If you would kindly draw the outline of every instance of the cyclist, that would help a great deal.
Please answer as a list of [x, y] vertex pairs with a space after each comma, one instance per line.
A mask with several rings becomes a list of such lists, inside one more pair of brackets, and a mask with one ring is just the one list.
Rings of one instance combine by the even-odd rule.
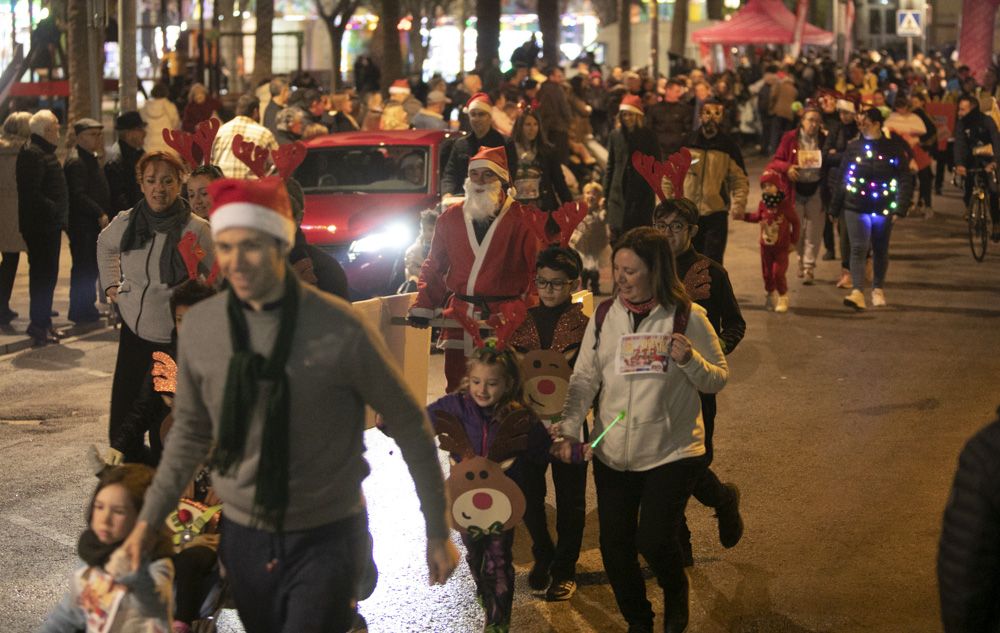
[[[958, 118], [955, 131], [954, 158], [956, 173], [960, 176], [966, 176], [968, 169], [982, 168], [992, 173], [996, 171], [996, 157], [1000, 156], [1000, 134], [992, 118], [980, 110], [978, 99], [971, 94], [963, 94], [958, 101]], [[990, 211], [992, 226], [991, 240], [1000, 243], [1000, 208], [996, 188], [991, 186], [989, 189]], [[972, 178], [965, 178], [964, 202], [968, 208], [974, 183]], [[978, 149], [988, 147], [992, 149]]]

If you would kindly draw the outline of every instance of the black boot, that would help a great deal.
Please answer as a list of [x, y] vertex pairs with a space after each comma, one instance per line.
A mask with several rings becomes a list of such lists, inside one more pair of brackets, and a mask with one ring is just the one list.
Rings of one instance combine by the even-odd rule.
[[671, 588], [664, 588], [664, 633], [683, 633], [687, 628], [689, 617], [689, 585], [686, 571], [682, 570]]
[[740, 490], [733, 484], [724, 484], [730, 493], [730, 500], [716, 509], [716, 515], [718, 519], [719, 538], [722, 545], [726, 548], [732, 548], [739, 542], [743, 534], [744, 526], [739, 510], [740, 496]]

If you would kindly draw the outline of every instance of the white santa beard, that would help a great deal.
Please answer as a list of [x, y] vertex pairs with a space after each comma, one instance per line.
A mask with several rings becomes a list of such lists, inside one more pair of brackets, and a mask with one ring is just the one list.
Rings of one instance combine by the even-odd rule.
[[502, 189], [500, 181], [496, 181], [488, 185], [475, 185], [468, 177], [465, 183], [465, 190], [466, 194], [463, 209], [467, 216], [474, 221], [486, 219], [493, 216], [500, 207], [502, 196]]

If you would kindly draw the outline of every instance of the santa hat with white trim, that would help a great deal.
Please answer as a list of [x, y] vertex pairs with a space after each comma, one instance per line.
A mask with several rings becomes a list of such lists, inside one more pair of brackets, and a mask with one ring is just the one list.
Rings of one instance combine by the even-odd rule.
[[410, 94], [411, 90], [408, 82], [404, 79], [398, 79], [391, 84], [389, 88], [389, 94]]
[[624, 97], [621, 102], [619, 109], [620, 112], [629, 112], [641, 115], [645, 114], [643, 109], [641, 100], [638, 96], [630, 94]]
[[465, 107], [465, 112], [468, 113], [474, 110], [482, 110], [492, 115], [493, 104], [488, 95], [484, 92], [478, 92], [470, 98]]
[[212, 207], [209, 218], [213, 237], [230, 228], [246, 228], [258, 230], [274, 237], [288, 246], [294, 245], [296, 228], [287, 191], [283, 181], [277, 177], [270, 177], [258, 180], [220, 179], [211, 183], [208, 190], [212, 200]]
[[510, 181], [506, 151], [504, 147], [481, 147], [475, 155], [470, 160], [469, 165], [469, 169], [476, 169], [487, 168], [497, 174], [502, 181], [509, 183]]

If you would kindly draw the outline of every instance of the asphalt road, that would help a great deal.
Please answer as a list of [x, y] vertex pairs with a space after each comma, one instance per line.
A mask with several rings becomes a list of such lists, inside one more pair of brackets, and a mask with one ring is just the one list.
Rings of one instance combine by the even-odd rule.
[[[960, 449], [966, 439], [989, 420], [1000, 401], [1000, 247], [978, 265], [969, 254], [957, 194], [950, 193], [938, 203], [935, 219], [903, 219], [895, 226], [887, 292], [890, 308], [855, 314], [840, 305], [843, 292], [833, 287], [840, 264], [823, 261], [812, 288], [791, 277], [791, 313], [779, 315], [764, 311], [755, 226], [742, 223], [732, 226], [726, 263], [748, 322], [747, 336], [730, 358], [731, 380], [719, 399], [715, 468], [723, 479], [740, 484], [747, 530], [742, 542], [731, 551], [720, 548], [711, 512], [693, 502], [689, 510], [696, 560], [692, 578], [692, 631], [710, 633], [939, 632], [935, 564], [941, 514]], [[84, 526], [83, 511], [94, 482], [85, 455], [89, 444], [103, 445], [117, 334], [104, 330], [66, 344], [0, 357], [0, 456], [4, 472], [0, 506], [0, 631], [33, 631], [58, 600], [77, 564], [75, 540]], [[464, 564], [445, 588], [426, 587], [421, 521], [410, 481], [392, 442], [373, 431], [367, 441], [373, 472], [366, 485], [381, 580], [375, 594], [360, 606], [374, 632], [422, 632], [473, 633], [481, 629], [481, 618]], [[531, 558], [523, 529], [516, 540], [518, 575], [513, 630], [528, 632], [621, 632], [625, 630], [601, 567], [592, 490], [578, 592], [571, 602], [550, 604], [532, 595], [525, 581]], [[434, 356], [429, 399], [442, 393], [441, 356]], [[242, 630], [231, 611], [219, 623], [222, 631]], [[652, 580], [649, 591], [659, 615], [663, 605]]]

